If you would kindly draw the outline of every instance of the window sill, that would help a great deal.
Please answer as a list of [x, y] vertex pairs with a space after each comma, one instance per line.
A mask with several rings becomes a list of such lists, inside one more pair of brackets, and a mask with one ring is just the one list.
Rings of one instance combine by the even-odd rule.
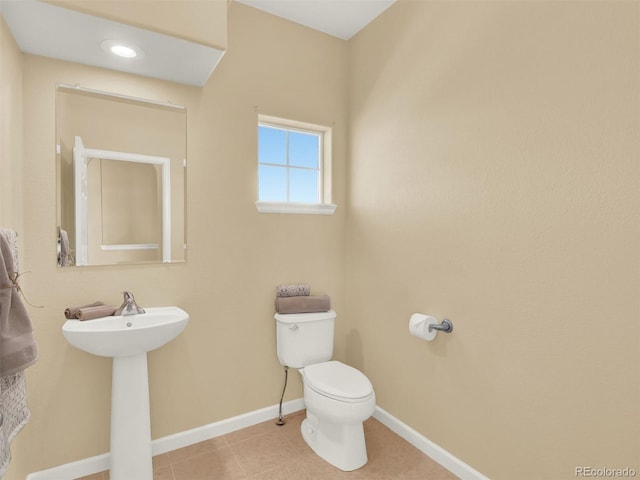
[[334, 204], [317, 204], [295, 203], [267, 202], [260, 201], [255, 202], [258, 213], [275, 213], [298, 214], [310, 214], [333, 215], [337, 206]]

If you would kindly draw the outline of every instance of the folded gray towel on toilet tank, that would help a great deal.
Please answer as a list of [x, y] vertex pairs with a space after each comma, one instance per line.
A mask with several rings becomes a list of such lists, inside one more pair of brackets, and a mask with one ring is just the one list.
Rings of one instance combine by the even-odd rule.
[[306, 296], [282, 297], [277, 297], [275, 301], [275, 307], [276, 313], [286, 314], [303, 313], [324, 312], [331, 309], [330, 297], [327, 295], [314, 296], [308, 295]]
[[283, 297], [306, 296], [310, 296], [310, 286], [306, 284], [282, 284], [277, 286], [277, 297]]

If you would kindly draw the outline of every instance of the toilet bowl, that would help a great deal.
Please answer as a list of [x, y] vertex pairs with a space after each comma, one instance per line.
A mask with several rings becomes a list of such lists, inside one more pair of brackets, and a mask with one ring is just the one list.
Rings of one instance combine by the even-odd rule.
[[370, 381], [361, 371], [337, 361], [329, 361], [333, 352], [334, 323], [336, 316], [335, 310], [324, 312], [293, 314], [274, 314], [277, 322], [276, 339], [278, 359], [283, 366], [299, 369], [303, 380], [304, 400], [307, 410], [307, 417], [302, 423], [301, 432], [304, 439], [317, 455], [341, 470], [352, 471], [366, 464], [367, 456], [363, 426], [363, 422], [373, 414], [376, 404], [375, 394]]
[[371, 384], [367, 377], [356, 369], [337, 361], [331, 361], [308, 366], [299, 370], [303, 378], [305, 404], [307, 408], [307, 417], [301, 425], [302, 436], [307, 444], [323, 459], [342, 470], [350, 471], [360, 468], [368, 462], [363, 427], [363, 422], [373, 414], [376, 405], [375, 395]]

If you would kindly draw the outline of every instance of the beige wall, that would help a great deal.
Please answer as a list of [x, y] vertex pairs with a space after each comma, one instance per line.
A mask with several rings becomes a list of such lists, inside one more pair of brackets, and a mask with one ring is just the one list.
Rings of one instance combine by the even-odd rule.
[[[81, 352], [68, 344], [61, 334], [64, 307], [99, 299], [120, 304], [122, 290], [132, 290], [141, 306], [180, 305], [192, 315], [186, 331], [172, 343], [149, 354], [152, 427], [154, 439], [278, 403], [283, 371], [276, 358], [273, 307], [276, 284], [284, 282], [309, 282], [316, 293], [330, 293], [335, 308], [344, 312], [344, 238], [346, 173], [347, 43], [235, 3], [229, 9], [229, 49], [206, 86], [200, 89], [28, 55], [24, 55], [24, 178], [24, 268], [33, 272], [23, 281], [29, 300], [46, 308], [30, 309], [41, 354], [38, 364], [26, 370], [32, 421], [15, 439], [8, 480], [24, 479], [25, 474], [109, 451], [110, 360]], [[63, 269], [55, 267], [56, 200], [55, 159], [55, 82], [74, 84], [146, 98], [165, 99], [188, 107], [187, 235], [189, 260], [186, 264], [73, 268]], [[286, 117], [334, 127], [334, 196], [338, 208], [335, 216], [274, 215], [258, 214], [255, 207], [257, 183], [257, 113]], [[298, 375], [292, 375], [286, 399], [301, 398], [302, 392]], [[337, 356], [344, 358], [344, 340], [338, 339]], [[338, 326], [339, 335], [344, 338], [344, 326]]]
[[0, 227], [12, 228], [19, 232], [22, 227], [22, 202], [21, 198], [22, 190], [21, 160], [22, 156], [22, 60], [20, 52], [3, 18], [0, 14]]
[[[364, 369], [374, 384], [379, 405], [493, 480], [555, 480], [575, 478], [575, 466], [640, 468], [640, 340], [638, 288], [640, 284], [639, 171], [640, 5], [636, 2], [434, 2], [400, 1], [350, 42], [349, 209], [347, 227], [347, 312], [352, 330], [348, 333], [347, 360]], [[428, 343], [407, 335], [408, 319], [414, 311], [452, 319], [455, 331]]]

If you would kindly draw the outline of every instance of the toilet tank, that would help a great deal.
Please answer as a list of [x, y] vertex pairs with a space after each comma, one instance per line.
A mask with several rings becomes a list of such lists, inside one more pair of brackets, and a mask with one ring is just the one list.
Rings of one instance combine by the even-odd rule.
[[277, 330], [277, 356], [281, 364], [293, 368], [301, 368], [305, 366], [330, 360], [333, 354], [334, 326], [336, 315], [335, 311], [331, 310], [326, 312], [295, 314], [275, 314]]

